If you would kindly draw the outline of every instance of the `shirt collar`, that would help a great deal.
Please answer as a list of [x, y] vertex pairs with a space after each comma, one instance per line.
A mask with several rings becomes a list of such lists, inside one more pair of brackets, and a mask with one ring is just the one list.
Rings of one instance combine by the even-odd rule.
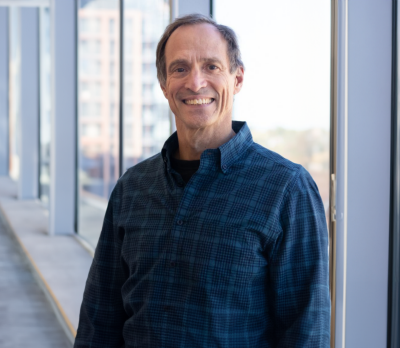
[[[232, 128], [236, 134], [233, 138], [216, 149], [205, 150], [201, 157], [201, 163], [209, 155], [214, 153], [219, 154], [220, 159], [219, 164], [222, 172], [226, 173], [235, 161], [252, 145], [253, 141], [251, 133], [246, 122], [238, 121], [232, 121]], [[174, 132], [167, 140], [164, 145], [161, 153], [167, 169], [170, 170], [171, 164], [170, 158], [179, 146], [177, 132]]]

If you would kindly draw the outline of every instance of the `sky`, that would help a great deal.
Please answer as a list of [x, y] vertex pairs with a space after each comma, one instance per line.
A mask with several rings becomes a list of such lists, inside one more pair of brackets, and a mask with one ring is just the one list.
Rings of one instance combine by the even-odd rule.
[[237, 33], [244, 63], [246, 67], [244, 85], [241, 92], [235, 96], [234, 119], [247, 121], [251, 127], [260, 130], [280, 127], [298, 130], [313, 128], [329, 129], [330, 103], [330, 0], [245, 0], [214, 0], [214, 16], [218, 23], [230, 26]]

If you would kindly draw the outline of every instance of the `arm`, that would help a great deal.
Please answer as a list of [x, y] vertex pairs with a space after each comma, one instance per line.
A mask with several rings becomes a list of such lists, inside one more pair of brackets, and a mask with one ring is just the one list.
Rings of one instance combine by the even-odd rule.
[[84, 348], [89, 347], [94, 348], [103, 347], [112, 348], [122, 347], [124, 343], [122, 331], [126, 316], [121, 295], [121, 288], [125, 280], [124, 272], [121, 262], [121, 246], [122, 242], [119, 237], [116, 228], [117, 213], [119, 204], [120, 197], [117, 186], [111, 195], [105, 216], [99, 241], [96, 250], [93, 262], [90, 269], [84, 293], [80, 314], [79, 325], [74, 346], [76, 348]]
[[282, 203], [280, 217], [281, 233], [277, 240], [270, 266], [271, 302], [271, 308], [274, 320], [276, 347], [329, 348], [330, 326], [330, 309], [328, 263], [328, 235], [323, 205], [316, 185], [307, 171], [301, 168], [298, 176], [294, 178], [293, 182], [286, 193]]

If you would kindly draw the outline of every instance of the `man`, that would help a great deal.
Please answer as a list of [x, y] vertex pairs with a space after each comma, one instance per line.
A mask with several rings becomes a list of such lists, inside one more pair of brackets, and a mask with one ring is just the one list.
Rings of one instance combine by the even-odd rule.
[[[75, 347], [138, 347], [142, 348], [211, 347], [328, 347], [330, 310], [328, 282], [327, 232], [323, 206], [315, 183], [303, 168], [254, 143], [245, 122], [232, 122], [233, 97], [243, 86], [244, 69], [236, 37], [232, 30], [200, 15], [190, 15], [177, 20], [167, 27], [157, 47], [157, 68], [160, 85], [175, 117], [177, 130], [165, 143], [162, 152], [131, 168], [120, 178], [111, 196], [98, 245], [85, 289]], [[261, 110], [263, 101], [255, 100]]]

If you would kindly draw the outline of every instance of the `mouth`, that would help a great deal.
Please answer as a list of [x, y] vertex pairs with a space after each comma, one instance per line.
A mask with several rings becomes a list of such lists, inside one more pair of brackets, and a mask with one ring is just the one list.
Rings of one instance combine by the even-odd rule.
[[196, 99], [184, 99], [183, 102], [187, 105], [207, 105], [212, 103], [216, 99], [212, 98], [200, 98]]

